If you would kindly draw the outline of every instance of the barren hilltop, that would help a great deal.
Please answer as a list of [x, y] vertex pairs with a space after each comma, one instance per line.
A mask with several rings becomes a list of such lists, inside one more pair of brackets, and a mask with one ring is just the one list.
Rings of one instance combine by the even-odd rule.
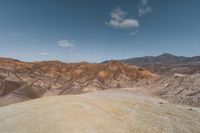
[[104, 64], [86, 63], [87, 62], [79, 63], [72, 63], [70, 64], [57, 61], [31, 62], [23, 62], [11, 59], [1, 58], [0, 61], [0, 105], [5, 105], [21, 101], [48, 96], [54, 95], [75, 94], [83, 93], [91, 91], [100, 90], [110, 89], [115, 88], [122, 88], [133, 87], [142, 83], [140, 80], [146, 80], [146, 82], [149, 82], [158, 76], [142, 68], [122, 63], [115, 61]]
[[163, 132], [168, 133], [199, 133], [200, 127], [200, 109], [171, 104], [161, 99], [141, 94], [134, 91], [126, 90], [104, 90], [106, 91], [95, 92], [77, 95], [67, 95], [47, 97], [28, 101], [7, 106], [0, 108], [0, 129], [1, 133], [5, 133], [9, 132], [14, 133], [65, 133], [67, 132], [74, 133], [138, 133], [159, 133]]

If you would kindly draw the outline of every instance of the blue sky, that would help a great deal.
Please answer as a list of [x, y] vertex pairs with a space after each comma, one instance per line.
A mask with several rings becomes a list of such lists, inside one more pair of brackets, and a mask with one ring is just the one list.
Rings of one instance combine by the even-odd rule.
[[60, 60], [68, 62], [86, 61], [93, 62], [99, 62], [110, 59], [121, 59], [149, 55], [158, 55], [165, 52], [180, 55], [189, 56], [200, 55], [200, 0], [0, 0], [0, 56], [14, 58], [26, 61], [47, 60]]

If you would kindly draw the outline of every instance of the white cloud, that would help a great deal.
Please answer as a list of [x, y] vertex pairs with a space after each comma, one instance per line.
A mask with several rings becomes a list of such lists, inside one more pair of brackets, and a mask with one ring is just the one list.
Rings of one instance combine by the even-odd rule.
[[45, 52], [40, 52], [40, 55], [45, 56], [49, 55], [49, 53]]
[[153, 12], [153, 11], [150, 5], [149, 4], [149, 0], [141, 0], [141, 1], [138, 11], [138, 16], [140, 16], [140, 17], [148, 14], [152, 12]]
[[73, 44], [73, 40], [62, 40], [58, 41], [57, 45], [64, 48], [72, 48], [76, 45]]
[[126, 16], [127, 14], [128, 13], [119, 8], [117, 8], [113, 10], [110, 14], [111, 18], [119, 21], [123, 20]]
[[139, 27], [139, 21], [135, 19], [131, 18], [127, 18], [126, 15], [127, 17], [127, 12], [126, 12], [119, 8], [114, 9], [110, 14], [111, 18], [108, 22], [104, 22], [108, 25], [114, 28], [127, 29], [134, 29]]

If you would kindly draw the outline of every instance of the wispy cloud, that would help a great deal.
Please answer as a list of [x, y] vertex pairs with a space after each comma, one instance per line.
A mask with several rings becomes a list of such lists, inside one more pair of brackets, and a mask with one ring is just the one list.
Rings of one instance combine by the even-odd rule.
[[138, 16], [140, 16], [140, 17], [148, 14], [152, 12], [153, 12], [153, 10], [151, 6], [150, 5], [149, 0], [141, 0], [141, 2], [139, 6], [138, 12]]
[[137, 30], [130, 32], [129, 35], [134, 36], [138, 34], [139, 32], [138, 28]]
[[57, 45], [64, 48], [70, 48], [74, 49], [74, 45], [75, 46], [73, 42], [75, 41], [71, 40], [61, 40], [59, 41], [58, 41]]
[[40, 55], [44, 56], [48, 56], [50, 54], [47, 52], [40, 52]]
[[134, 29], [139, 27], [139, 21], [135, 19], [131, 18], [128, 18], [127, 15], [128, 15], [127, 12], [123, 11], [122, 9], [118, 7], [119, 8], [115, 8], [110, 14], [111, 19], [109, 19], [111, 20], [104, 22], [108, 25], [114, 28], [127, 29]]

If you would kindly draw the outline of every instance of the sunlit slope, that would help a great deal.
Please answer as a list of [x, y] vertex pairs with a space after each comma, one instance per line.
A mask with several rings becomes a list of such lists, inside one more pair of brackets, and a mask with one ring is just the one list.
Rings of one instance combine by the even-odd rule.
[[136, 93], [137, 92], [122, 90], [107, 90], [105, 91], [76, 95], [69, 95], [49, 97], [33, 100], [32, 100], [3, 107], [0, 107], [0, 133], [68, 133], [132, 133], [136, 132], [140, 133], [144, 132], [151, 133], [159, 133], [164, 132], [173, 133], [187, 133], [185, 132], [199, 133], [200, 129], [200, 112], [199, 108], [188, 109], [189, 107], [171, 104], [160, 99]]

